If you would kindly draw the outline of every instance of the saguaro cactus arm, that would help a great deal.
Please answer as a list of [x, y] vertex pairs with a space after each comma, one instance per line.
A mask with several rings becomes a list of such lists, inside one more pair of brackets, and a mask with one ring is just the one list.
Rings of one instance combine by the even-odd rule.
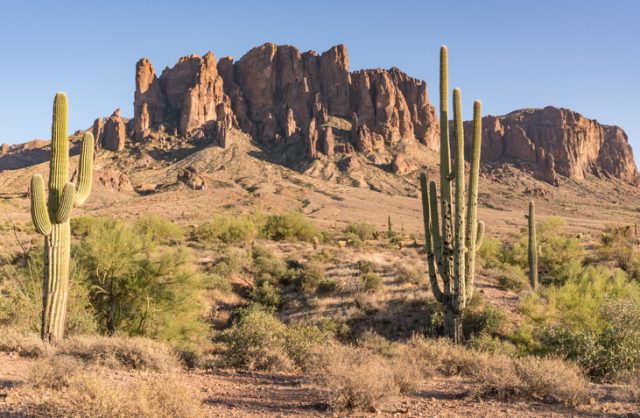
[[45, 194], [44, 183], [42, 176], [37, 174], [32, 177], [30, 191], [31, 189], [31, 214], [33, 223], [37, 232], [43, 235], [49, 235], [52, 229], [47, 206]]
[[94, 139], [92, 133], [86, 132], [83, 138], [80, 158], [78, 172], [78, 179], [76, 187], [75, 200], [75, 206], [78, 207], [84, 203], [90, 194], [92, 186], [92, 182], [94, 145]]
[[55, 219], [55, 223], [63, 223], [69, 220], [72, 208], [74, 203], [75, 197], [75, 188], [74, 184], [69, 182], [65, 184], [61, 196], [56, 213]]
[[444, 301], [444, 296], [437, 279], [437, 274], [435, 258], [432, 239], [433, 241], [431, 223], [432, 216], [430, 212], [430, 202], [429, 193], [427, 187], [427, 179], [425, 173], [421, 173], [420, 178], [422, 202], [423, 216], [425, 239], [425, 250], [427, 255], [428, 271], [432, 291], [436, 300], [441, 303]]

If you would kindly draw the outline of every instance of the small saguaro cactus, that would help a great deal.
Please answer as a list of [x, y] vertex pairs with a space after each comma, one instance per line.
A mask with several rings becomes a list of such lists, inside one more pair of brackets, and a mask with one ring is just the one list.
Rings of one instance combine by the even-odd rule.
[[538, 286], [538, 250], [536, 236], [535, 206], [535, 203], [532, 199], [529, 204], [528, 225], [528, 253], [529, 275], [530, 284], [532, 289], [536, 289]]
[[[484, 222], [477, 222], [477, 205], [482, 126], [481, 125], [481, 101], [474, 101], [474, 114], [472, 148], [470, 163], [469, 188], [465, 200], [464, 139], [460, 89], [454, 89], [454, 110], [455, 154], [453, 168], [451, 171], [448, 108], [448, 76], [447, 49], [444, 45], [441, 49], [440, 79], [440, 199], [438, 199], [436, 181], [431, 181], [427, 190], [427, 178], [424, 172], [420, 175], [425, 242], [430, 283], [435, 299], [443, 306], [445, 334], [457, 343], [463, 341], [462, 320], [466, 304], [473, 294], [475, 269], [475, 254], [481, 244], [484, 232]], [[452, 182], [454, 183], [455, 195], [452, 196]]]
[[390, 239], [391, 238], [393, 234], [392, 225], [391, 215], [388, 215], [388, 228], [387, 235]]
[[67, 131], [67, 117], [68, 109], [67, 98], [64, 93], [57, 93], [54, 100], [51, 146], [50, 172], [48, 185], [49, 193], [46, 199], [43, 177], [37, 174], [31, 179], [31, 214], [36, 231], [44, 237], [44, 259], [43, 302], [41, 322], [41, 338], [46, 341], [55, 341], [63, 338], [69, 285], [70, 241], [70, 216], [73, 207], [82, 205], [90, 194], [92, 182], [94, 139], [91, 133], [85, 133], [82, 144], [76, 186], [69, 181], [69, 143]]

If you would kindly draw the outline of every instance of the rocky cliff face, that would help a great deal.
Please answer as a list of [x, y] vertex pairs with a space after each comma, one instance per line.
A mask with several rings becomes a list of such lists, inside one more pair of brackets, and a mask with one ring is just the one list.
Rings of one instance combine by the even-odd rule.
[[[397, 68], [350, 71], [348, 54], [345, 45], [338, 45], [321, 54], [311, 51], [303, 53], [292, 46], [267, 43], [251, 50], [237, 61], [226, 56], [217, 62], [213, 54], [185, 56], [158, 77], [152, 64], [145, 58], [137, 63], [133, 121], [127, 125], [130, 136], [140, 139], [148, 136], [152, 130], [160, 129], [185, 137], [206, 139], [225, 147], [230, 145], [230, 129], [240, 128], [267, 147], [282, 144], [298, 144], [305, 149], [307, 160], [360, 151], [376, 162], [386, 164], [397, 174], [410, 173], [422, 165], [409, 150], [414, 148], [408, 145], [421, 143], [435, 152], [439, 149], [439, 128], [435, 110], [429, 101], [426, 83], [410, 77]], [[532, 173], [535, 178], [557, 185], [559, 176], [582, 179], [589, 173], [635, 183], [639, 177], [625, 133], [620, 128], [602, 125], [569, 110], [549, 107], [542, 109], [517, 111], [501, 117], [484, 117], [482, 159], [486, 162], [510, 161]], [[115, 113], [111, 118], [97, 121], [94, 130], [105, 148], [120, 149], [123, 145], [123, 125]], [[340, 130], [328, 123], [336, 118], [343, 120]], [[471, 141], [471, 124], [466, 124], [466, 143]]]
[[[177, 129], [179, 134], [213, 136], [232, 125], [237, 126], [267, 146], [291, 139], [305, 142], [309, 148], [307, 154], [311, 158], [332, 154], [336, 150], [351, 150], [356, 148], [365, 153], [374, 153], [403, 139], [418, 141], [435, 150], [438, 146], [438, 125], [434, 109], [429, 101], [425, 82], [411, 78], [396, 68], [389, 70], [367, 70], [350, 73], [347, 51], [343, 45], [336, 46], [319, 55], [312, 51], [303, 53], [291, 46], [279, 46], [269, 43], [253, 49], [235, 63], [231, 57], [222, 58], [217, 64], [212, 52], [201, 58], [196, 55], [182, 58], [174, 67], [165, 69], [158, 79], [150, 62], [144, 58], [136, 65], [136, 90], [134, 104], [134, 133], [136, 137], [144, 137], [152, 127], [164, 126]], [[323, 126], [330, 116], [337, 116], [351, 121], [353, 134], [346, 144], [336, 144], [336, 137]]]
[[[576, 179], [583, 179], [587, 174], [620, 179], [629, 183], [637, 183], [639, 179], [631, 148], [626, 135], [622, 129], [616, 126], [606, 126], [570, 110], [550, 107], [542, 109], [528, 109], [516, 111], [500, 117], [486, 116], [483, 120], [483, 129], [482, 160], [487, 162], [511, 161], [528, 167], [535, 177], [552, 184], [557, 184], [559, 175]], [[468, 121], [465, 125], [465, 144], [470, 147], [472, 128], [472, 124]]]

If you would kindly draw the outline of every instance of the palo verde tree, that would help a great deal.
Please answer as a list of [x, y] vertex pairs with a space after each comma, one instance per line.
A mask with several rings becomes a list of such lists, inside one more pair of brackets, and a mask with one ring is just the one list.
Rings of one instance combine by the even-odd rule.
[[440, 129], [440, 199], [435, 181], [431, 181], [427, 189], [427, 176], [423, 172], [420, 177], [426, 250], [430, 283], [435, 298], [443, 306], [445, 334], [456, 343], [463, 341], [462, 320], [467, 301], [472, 297], [474, 285], [475, 254], [481, 244], [484, 231], [484, 222], [477, 222], [477, 205], [482, 126], [481, 105], [480, 101], [474, 101], [474, 112], [472, 150], [470, 162], [469, 188], [465, 196], [464, 134], [461, 107], [461, 94], [459, 89], [454, 89], [454, 130], [455, 140], [453, 170], [450, 154], [448, 106], [448, 65], [447, 48], [443, 45], [440, 52]]
[[41, 338], [46, 341], [55, 341], [63, 338], [69, 289], [70, 239], [70, 216], [73, 207], [82, 205], [90, 194], [92, 183], [94, 140], [91, 133], [85, 133], [82, 144], [77, 181], [75, 185], [69, 181], [69, 141], [67, 132], [68, 110], [67, 96], [63, 93], [57, 93], [54, 100], [51, 146], [50, 172], [48, 185], [49, 193], [46, 199], [43, 176], [37, 174], [33, 176], [31, 183], [31, 212], [33, 223], [37, 232], [44, 236], [44, 264], [43, 299], [41, 327]]

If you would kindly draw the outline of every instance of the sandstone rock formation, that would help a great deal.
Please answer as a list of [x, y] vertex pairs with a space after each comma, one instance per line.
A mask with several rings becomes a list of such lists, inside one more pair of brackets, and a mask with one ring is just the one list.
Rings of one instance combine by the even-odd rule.
[[[158, 79], [152, 64], [146, 59], [139, 60], [136, 67], [136, 89], [134, 101], [134, 137], [145, 138], [150, 128], [162, 125], [176, 127], [181, 135], [188, 136], [212, 123], [222, 120], [247, 132], [263, 144], [276, 144], [297, 136], [309, 143], [312, 139], [307, 138], [311, 121], [315, 119], [315, 133], [319, 132], [331, 115], [349, 119], [353, 113], [362, 118], [360, 124], [366, 137], [360, 140], [372, 145], [366, 151], [374, 152], [386, 143], [392, 145], [405, 138], [419, 141], [434, 150], [438, 148], [438, 126], [434, 108], [429, 102], [425, 82], [411, 78], [396, 68], [389, 70], [368, 70], [350, 73], [346, 47], [340, 44], [319, 55], [312, 51], [302, 53], [292, 46], [267, 43], [250, 51], [235, 63], [231, 57], [224, 57], [216, 64], [213, 54], [209, 52], [202, 58], [196, 55], [184, 57], [172, 68], [166, 68]], [[317, 151], [309, 152], [309, 157], [325, 152], [325, 144], [316, 142]], [[349, 148], [349, 146], [326, 147], [335, 151]], [[353, 135], [351, 141], [358, 142]]]
[[178, 129], [180, 135], [187, 136], [213, 122], [230, 119], [231, 113], [230, 101], [223, 91], [223, 81], [218, 72], [217, 64], [213, 53], [209, 52], [202, 57], [195, 55], [182, 57], [174, 67], [165, 69], [159, 78], [155, 75], [155, 70], [148, 59], [141, 59], [136, 66], [136, 89], [134, 99], [134, 133], [137, 138], [143, 138], [151, 127], [166, 124]]
[[95, 120], [92, 129], [92, 133], [94, 137], [96, 150], [102, 148], [113, 151], [119, 151], [124, 148], [126, 140], [126, 124], [121, 115], [120, 109], [116, 109], [110, 117], [106, 119], [99, 118]]
[[[620, 127], [603, 125], [570, 110], [550, 107], [542, 109], [528, 109], [516, 111], [500, 117], [487, 116], [483, 118], [483, 127], [482, 160], [487, 162], [511, 161], [529, 167], [535, 177], [554, 185], [558, 185], [558, 175], [576, 179], [583, 179], [588, 174], [616, 178], [629, 183], [637, 183], [639, 179], [631, 148], [626, 135]], [[471, 145], [472, 122], [465, 122], [465, 146]]]

